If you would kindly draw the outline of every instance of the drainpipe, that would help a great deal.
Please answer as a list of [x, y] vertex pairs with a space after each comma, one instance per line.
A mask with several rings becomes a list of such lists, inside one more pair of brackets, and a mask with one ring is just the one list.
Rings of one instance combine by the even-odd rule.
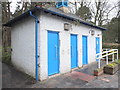
[[35, 74], [36, 81], [38, 81], [38, 57], [39, 59], [38, 50], [38, 25], [39, 21], [37, 17], [32, 14], [32, 11], [29, 11], [30, 16], [32, 16], [35, 20], [35, 58], [36, 62], [35, 65], [36, 63]]

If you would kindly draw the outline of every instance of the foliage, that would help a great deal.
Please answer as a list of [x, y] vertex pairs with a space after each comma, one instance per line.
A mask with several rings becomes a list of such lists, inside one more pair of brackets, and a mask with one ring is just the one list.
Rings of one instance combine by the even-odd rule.
[[109, 67], [113, 67], [117, 65], [114, 61], [113, 63], [108, 64], [107, 66]]
[[102, 48], [105, 48], [116, 49], [120, 46], [116, 45], [108, 45], [103, 43]]
[[120, 45], [112, 45], [104, 44], [103, 42], [102, 48], [106, 48], [113, 49], [118, 49], [118, 55], [120, 59]]
[[77, 15], [81, 18], [87, 21], [90, 21], [92, 19], [92, 15], [89, 8], [90, 7], [84, 6], [82, 7], [81, 7], [76, 11], [76, 15]]
[[113, 63], [120, 64], [120, 58], [119, 60], [115, 60], [115, 62]]
[[2, 62], [6, 63], [7, 64], [11, 64], [11, 47], [7, 47], [7, 49], [8, 50], [10, 51], [5, 51], [7, 50], [4, 48], [1, 47], [0, 50], [1, 53], [2, 51]]
[[31, 8], [33, 8], [37, 6], [39, 6], [45, 8], [52, 7], [50, 6], [55, 6], [55, 2], [31, 2]]
[[[15, 12], [11, 15], [14, 17], [19, 16], [20, 15], [28, 10], [33, 8], [37, 6], [45, 8], [47, 8], [51, 6], [55, 5], [55, 2], [28, 2], [20, 1], [22, 2], [18, 2], [17, 5]], [[22, 3], [22, 9], [20, 6]]]
[[116, 18], [113, 18], [110, 22], [103, 26], [103, 27], [107, 28], [107, 31], [103, 31], [103, 42], [112, 43], [120, 43], [120, 41], [118, 40], [120, 40], [118, 35], [119, 33], [120, 28], [119, 30], [120, 27], [119, 22], [120, 24], [120, 17]]
[[94, 72], [98, 72], [102, 71], [104, 67], [100, 67], [102, 68], [98, 68], [94, 70]]

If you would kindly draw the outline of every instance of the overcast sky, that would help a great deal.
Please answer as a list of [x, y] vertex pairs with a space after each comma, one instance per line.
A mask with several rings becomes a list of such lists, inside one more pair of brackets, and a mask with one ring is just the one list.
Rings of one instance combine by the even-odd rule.
[[[17, 2], [18, 1], [22, 1], [20, 0], [10, 0], [8, 1], [12, 1], [11, 6], [11, 12], [14, 12], [16, 8], [17, 4], [16, 6]], [[115, 14], [117, 13], [117, 9], [114, 9], [114, 11], [113, 9], [109, 15], [109, 19], [110, 19], [116, 16]], [[110, 5], [111, 5], [112, 8], [118, 1], [119, 0], [117, 0], [108, 0]], [[93, 0], [89, 0], [87, 1], [94, 2], [94, 0]], [[30, 1], [28, 0], [23, 0], [26, 1]], [[71, 1], [75, 1], [73, 0], [68, 0]], [[42, 0], [38, 0], [36, 1], [40, 1]], [[76, 0], [79, 1], [81, 0]], [[45, 0], [43, 0], [43, 1], [44, 1]], [[103, 0], [101, 0], [101, 1], [102, 1]]]

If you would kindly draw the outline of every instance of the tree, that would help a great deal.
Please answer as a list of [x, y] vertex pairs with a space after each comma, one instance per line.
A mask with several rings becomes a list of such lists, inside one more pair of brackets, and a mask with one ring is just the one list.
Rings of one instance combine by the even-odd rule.
[[31, 8], [33, 8], [37, 6], [41, 7], [46, 8], [53, 6], [55, 6], [55, 2], [32, 2], [31, 0]]
[[76, 12], [76, 16], [77, 15], [81, 18], [87, 21], [90, 21], [92, 19], [92, 15], [90, 11], [89, 7], [85, 6], [80, 7]]
[[119, 32], [120, 31], [118, 31], [120, 27], [119, 25], [120, 21], [120, 17], [116, 18], [118, 17], [113, 17], [115, 18], [111, 18], [113, 19], [108, 23], [105, 25], [103, 26], [105, 27], [109, 30], [104, 32], [103, 33], [103, 42], [112, 43], [120, 43], [119, 39], [120, 41], [119, 36], [119, 34], [118, 36]]
[[[20, 15], [30, 9], [31, 4], [29, 3], [31, 2], [25, 2], [22, 0], [19, 2], [17, 2], [17, 6], [15, 12], [12, 14], [13, 18]], [[22, 5], [22, 7], [19, 6]]]
[[90, 6], [90, 10], [91, 10], [94, 21], [94, 24], [100, 26], [101, 26], [106, 22], [110, 21], [110, 19], [108, 17], [111, 11], [119, 6], [120, 5], [115, 5], [111, 7], [108, 2], [108, 0], [103, 0], [101, 3], [101, 0], [97, 0], [94, 2], [95, 3]]
[[11, 2], [9, 2], [5, 1], [7, 2], [2, 2], [2, 22], [4, 23], [10, 20], [11, 13], [10, 10], [10, 6]]
[[[2, 2], [2, 23], [5, 23], [10, 20], [11, 15], [12, 13], [10, 11], [10, 3], [12, 2]], [[3, 47], [11, 46], [9, 45], [11, 44], [10, 41], [11, 40], [10, 37], [11, 39], [10, 34], [11, 33], [9, 29], [10, 28], [5, 28], [5, 26], [2, 30], [2, 37], [3, 35], [2, 39], [3, 43], [2, 41]]]
[[[4, 27], [2, 27], [2, 60], [6, 60], [10, 59], [10, 56], [9, 57], [6, 57], [6, 51], [8, 55], [9, 54], [10, 55], [11, 51], [10, 52], [10, 48], [7, 48], [11, 46], [11, 33], [10, 28]], [[10, 10], [10, 3], [12, 2], [7, 2], [8, 1], [6, 0], [6, 2], [4, 2], [0, 3], [2, 4], [2, 23], [5, 23], [10, 20], [12, 12], [11, 14]]]

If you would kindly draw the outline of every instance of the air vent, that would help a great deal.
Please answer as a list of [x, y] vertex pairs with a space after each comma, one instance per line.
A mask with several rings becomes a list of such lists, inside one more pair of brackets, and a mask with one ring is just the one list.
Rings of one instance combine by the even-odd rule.
[[64, 29], [65, 31], [69, 31], [71, 29], [71, 25], [68, 23], [64, 23]]
[[94, 30], [90, 30], [89, 32], [92, 36], [95, 35], [95, 31]]

